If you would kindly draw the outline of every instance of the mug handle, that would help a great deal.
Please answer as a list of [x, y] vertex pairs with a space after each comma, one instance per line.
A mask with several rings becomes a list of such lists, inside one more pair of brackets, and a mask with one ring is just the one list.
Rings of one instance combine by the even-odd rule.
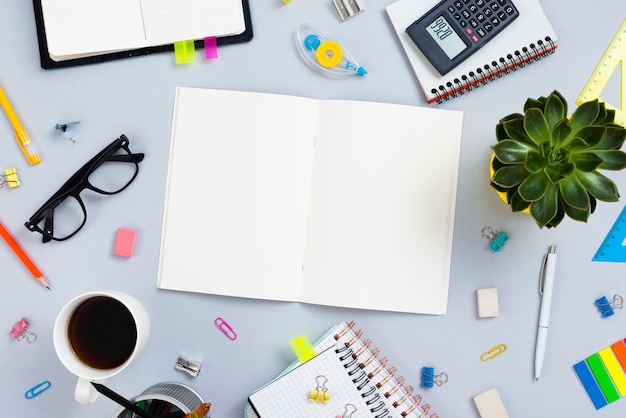
[[99, 394], [95, 388], [91, 383], [92, 381], [98, 383], [104, 384], [106, 380], [105, 379], [99, 380], [90, 380], [80, 377], [79, 377], [76, 385], [75, 392], [75, 400], [80, 403], [85, 404], [90, 404], [95, 401]]

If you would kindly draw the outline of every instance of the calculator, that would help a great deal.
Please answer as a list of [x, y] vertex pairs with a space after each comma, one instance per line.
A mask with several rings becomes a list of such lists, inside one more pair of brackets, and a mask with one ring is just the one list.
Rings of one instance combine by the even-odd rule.
[[443, 0], [423, 16], [410, 25], [406, 30], [407, 34], [441, 75], [446, 74], [477, 51], [497, 35], [519, 16], [519, 12], [511, 0]]

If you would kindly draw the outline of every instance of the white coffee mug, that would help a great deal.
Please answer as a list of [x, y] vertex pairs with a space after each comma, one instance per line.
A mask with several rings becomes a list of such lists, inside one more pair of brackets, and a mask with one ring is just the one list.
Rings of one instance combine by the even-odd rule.
[[99, 394], [90, 382], [104, 383], [106, 379], [117, 374], [127, 367], [142, 350], [147, 342], [150, 331], [150, 323], [147, 311], [137, 299], [123, 292], [110, 290], [86, 293], [76, 297], [67, 303], [58, 314], [53, 331], [53, 341], [56, 353], [60, 360], [67, 369], [78, 377], [75, 393], [76, 402], [86, 404], [93, 403]]

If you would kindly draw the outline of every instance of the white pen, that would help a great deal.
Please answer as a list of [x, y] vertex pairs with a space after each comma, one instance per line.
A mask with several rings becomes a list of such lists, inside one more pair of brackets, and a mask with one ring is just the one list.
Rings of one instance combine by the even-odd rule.
[[543, 260], [540, 276], [539, 292], [542, 297], [538, 328], [535, 357], [535, 378], [538, 382], [544, 360], [547, 341], [549, 320], [550, 316], [552, 296], [555, 278], [556, 262], [557, 258], [555, 245], [551, 245]]

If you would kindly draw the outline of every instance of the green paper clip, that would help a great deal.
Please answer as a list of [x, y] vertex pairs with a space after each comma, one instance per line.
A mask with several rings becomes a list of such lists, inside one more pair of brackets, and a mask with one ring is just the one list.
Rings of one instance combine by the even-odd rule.
[[195, 62], [196, 59], [195, 54], [195, 47], [194, 40], [188, 40], [184, 41], [174, 42], [175, 58], [176, 64], [185, 64]]
[[304, 334], [297, 337], [290, 341], [290, 345], [292, 349], [298, 358], [301, 363], [303, 363], [315, 357], [316, 353], [314, 348], [309, 340]]

